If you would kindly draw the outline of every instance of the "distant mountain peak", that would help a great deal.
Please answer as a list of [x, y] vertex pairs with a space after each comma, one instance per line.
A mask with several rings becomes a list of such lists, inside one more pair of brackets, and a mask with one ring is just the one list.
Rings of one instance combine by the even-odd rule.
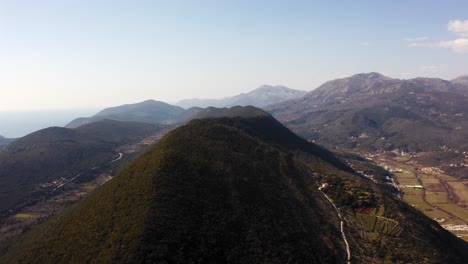
[[468, 74], [464, 74], [466, 75], [461, 75], [455, 78], [454, 80], [459, 79], [468, 79]]
[[391, 80], [392, 78], [385, 76], [377, 72], [371, 72], [367, 73], [362, 73], [351, 76], [350, 78], [356, 78], [356, 77], [368, 79], [375, 80], [381, 79], [384, 80]]
[[298, 91], [289, 88], [285, 86], [279, 85], [271, 85], [263, 84], [251, 92], [255, 91], [264, 90], [270, 91], [273, 90], [282, 91], [289, 90]]
[[253, 90], [246, 93], [242, 93], [238, 95], [221, 99], [191, 99], [179, 101], [176, 105], [186, 108], [194, 107], [229, 107], [237, 105], [245, 106], [250, 105], [258, 107], [263, 107], [267, 105], [277, 103], [288, 100], [299, 98], [305, 95], [305, 91], [294, 90], [282, 85], [277, 85], [273, 86], [264, 84]]
[[461, 76], [460, 76], [450, 81], [453, 83], [458, 84], [459, 84], [463, 85], [468, 86], [468, 75], [463, 75]]

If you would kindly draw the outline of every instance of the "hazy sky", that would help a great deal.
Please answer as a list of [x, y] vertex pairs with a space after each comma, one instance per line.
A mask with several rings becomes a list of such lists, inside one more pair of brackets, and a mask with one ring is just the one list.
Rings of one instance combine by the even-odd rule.
[[295, 89], [312, 90], [325, 81], [361, 72], [377, 71], [392, 77], [407, 78], [418, 76], [430, 76], [448, 79], [468, 73], [468, 1], [432, 1], [426, 0], [372, 1], [294, 1], [214, 0], [210, 1], [66, 0], [0, 0], [0, 111], [104, 107], [153, 99], [171, 102], [186, 98], [218, 98], [252, 90], [262, 84], [281, 84]]

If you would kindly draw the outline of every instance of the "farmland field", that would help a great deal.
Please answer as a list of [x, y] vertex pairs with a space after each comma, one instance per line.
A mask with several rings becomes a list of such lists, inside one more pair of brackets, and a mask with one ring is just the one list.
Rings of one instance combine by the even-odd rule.
[[16, 218], [25, 219], [34, 219], [39, 217], [39, 215], [33, 214], [19, 213], [21, 214], [16, 214], [15, 216]]
[[[448, 230], [467, 241], [468, 241], [468, 180], [461, 180], [446, 174], [438, 168], [416, 166], [409, 157], [397, 157], [393, 158], [383, 157], [379, 157], [379, 164], [383, 166], [387, 166], [394, 169], [398, 169], [399, 172], [394, 173], [397, 182], [402, 193], [402, 199], [410, 205], [414, 207], [436, 221]], [[423, 189], [415, 188], [408, 188], [408, 185], [422, 185]]]

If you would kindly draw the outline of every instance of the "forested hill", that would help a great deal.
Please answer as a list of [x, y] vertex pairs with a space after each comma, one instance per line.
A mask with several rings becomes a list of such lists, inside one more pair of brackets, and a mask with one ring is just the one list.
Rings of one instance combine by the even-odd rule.
[[[204, 263], [345, 263], [349, 255], [353, 263], [465, 263], [468, 258], [468, 245], [443, 229], [436, 223], [410, 207], [396, 200], [391, 193], [357, 175], [329, 152], [296, 136], [267, 114], [254, 114], [247, 117], [227, 117], [194, 120], [170, 132], [151, 149], [136, 160], [118, 176], [86, 199], [57, 217], [35, 228], [4, 250], [0, 262], [11, 263]], [[363, 213], [363, 208], [369, 208], [376, 213]], [[328, 187], [319, 189], [326, 181]]]

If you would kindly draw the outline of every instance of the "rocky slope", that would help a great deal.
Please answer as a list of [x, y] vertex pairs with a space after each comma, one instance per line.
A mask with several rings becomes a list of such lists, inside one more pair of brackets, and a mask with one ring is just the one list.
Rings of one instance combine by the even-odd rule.
[[367, 150], [433, 151], [445, 148], [456, 148], [461, 151], [467, 151], [468, 145], [465, 139], [468, 138], [468, 97], [464, 95], [467, 87], [457, 82], [453, 82], [431, 78], [419, 78], [407, 80], [394, 79], [386, 77], [377, 73], [355, 75], [347, 78], [330, 81], [326, 83], [299, 99], [288, 101], [268, 107], [267, 110], [290, 128], [302, 136], [310, 140], [314, 140], [324, 145]]

